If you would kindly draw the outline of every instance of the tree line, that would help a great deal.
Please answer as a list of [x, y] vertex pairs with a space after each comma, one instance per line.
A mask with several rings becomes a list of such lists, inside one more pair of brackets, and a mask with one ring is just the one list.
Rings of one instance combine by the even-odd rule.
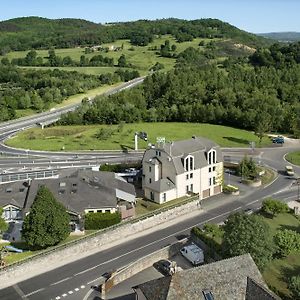
[[263, 132], [270, 131], [279, 131], [299, 134], [300, 122], [300, 65], [296, 62], [284, 67], [269, 66], [253, 67], [250, 58], [248, 63], [245, 59], [226, 61], [221, 65], [216, 65], [199, 50], [189, 47], [178, 56], [175, 69], [167, 73], [155, 73], [145, 79], [144, 84], [140, 87], [106, 97], [98, 97], [93, 104], [79, 109], [62, 117], [61, 124], [114, 124], [124, 121], [129, 123], [139, 121], [154, 122], [159, 121], [176, 122], [193, 122], [221, 124], [241, 128], [253, 130], [259, 135]]

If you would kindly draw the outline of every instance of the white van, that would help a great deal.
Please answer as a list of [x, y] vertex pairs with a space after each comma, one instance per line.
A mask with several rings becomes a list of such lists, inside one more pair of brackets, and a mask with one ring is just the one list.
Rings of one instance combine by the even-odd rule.
[[196, 265], [198, 265], [204, 263], [204, 254], [203, 250], [193, 243], [191, 243], [191, 244], [184, 247], [180, 250], [181, 254], [195, 266]]

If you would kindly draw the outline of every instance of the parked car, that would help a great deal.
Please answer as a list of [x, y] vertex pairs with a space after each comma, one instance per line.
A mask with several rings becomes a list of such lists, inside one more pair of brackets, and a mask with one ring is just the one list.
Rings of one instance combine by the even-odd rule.
[[204, 253], [202, 249], [193, 243], [191, 243], [191, 244], [184, 247], [180, 250], [181, 254], [195, 266], [200, 264], [204, 263]]
[[168, 260], [161, 260], [153, 264], [154, 267], [163, 274], [166, 275], [172, 275], [176, 272], [176, 268], [177, 266], [176, 262]]
[[244, 213], [248, 215], [249, 215], [253, 214], [253, 210], [249, 208], [248, 208], [244, 210]]
[[272, 139], [272, 141], [273, 143], [282, 144], [284, 143], [284, 137], [280, 136], [278, 136]]
[[292, 166], [289, 165], [285, 167], [286, 171], [286, 174], [289, 176], [294, 176], [294, 171]]

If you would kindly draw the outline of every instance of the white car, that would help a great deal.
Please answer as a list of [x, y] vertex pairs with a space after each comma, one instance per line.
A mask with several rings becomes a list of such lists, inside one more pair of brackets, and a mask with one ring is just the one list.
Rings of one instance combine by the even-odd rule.
[[289, 165], [285, 167], [286, 171], [286, 174], [289, 176], [294, 176], [294, 171], [292, 166]]

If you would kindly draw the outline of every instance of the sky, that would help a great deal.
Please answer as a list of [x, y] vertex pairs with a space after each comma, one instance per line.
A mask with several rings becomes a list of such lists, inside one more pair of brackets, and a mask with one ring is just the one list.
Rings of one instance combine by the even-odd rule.
[[130, 21], [141, 19], [157, 19], [173, 17], [190, 20], [192, 19], [211, 18], [216, 18], [229, 23], [248, 32], [259, 33], [285, 31], [296, 31], [300, 32], [300, 0], [8, 0], [0, 0], [0, 20], [5, 20], [18, 17], [31, 16], [39, 16], [53, 19], [62, 18], [79, 18], [89, 20], [98, 23]]

